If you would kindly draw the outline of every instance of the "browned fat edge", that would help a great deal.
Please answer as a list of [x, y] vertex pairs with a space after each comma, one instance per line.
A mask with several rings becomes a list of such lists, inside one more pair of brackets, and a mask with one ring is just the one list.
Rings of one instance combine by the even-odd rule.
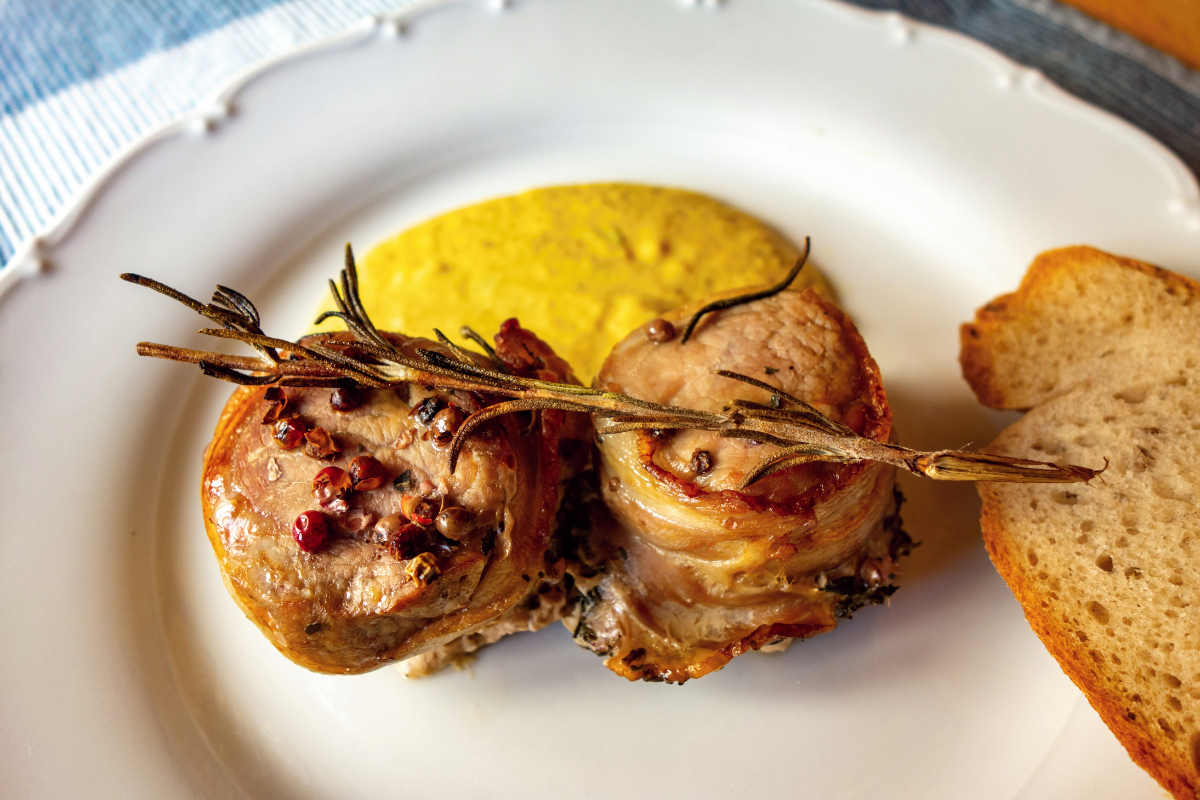
[[[638, 438], [638, 454], [644, 469], [679, 497], [709, 503], [715, 508], [735, 513], [771, 511], [782, 516], [810, 516], [815, 506], [861, 477], [872, 462], [862, 461], [848, 464], [824, 465], [828, 473], [826, 478], [799, 495], [783, 503], [766, 500], [734, 490], [708, 491], [658, 465], [653, 459], [665, 441], [651, 430], [634, 431]], [[866, 403], [860, 436], [880, 442], [889, 442], [892, 432], [892, 416], [878, 366], [853, 322], [838, 307], [825, 302], [809, 288], [809, 292], [839, 324], [846, 336], [855, 358], [860, 366], [865, 385], [858, 394]], [[796, 465], [778, 473], [785, 476], [806, 469], [811, 469], [811, 465]]]
[[736, 657], [752, 650], [757, 650], [777, 640], [787, 638], [808, 638], [832, 630], [833, 626], [809, 623], [774, 623], [760, 626], [748, 635], [727, 645], [702, 661], [687, 667], [663, 667], [650, 663], [639, 663], [645, 655], [644, 649], [638, 648], [619, 658], [610, 658], [605, 662], [608, 668], [630, 681], [664, 682], [681, 684], [691, 679], [697, 679], [721, 669]]

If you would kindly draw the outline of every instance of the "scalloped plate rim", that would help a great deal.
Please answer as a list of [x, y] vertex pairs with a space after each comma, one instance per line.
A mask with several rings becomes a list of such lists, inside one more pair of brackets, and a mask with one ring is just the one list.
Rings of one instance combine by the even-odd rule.
[[[69, 237], [83, 214], [116, 176], [159, 141], [178, 135], [203, 135], [218, 124], [237, 124], [236, 102], [245, 88], [267, 73], [310, 56], [360, 44], [378, 36], [402, 36], [425, 15], [446, 7], [481, 5], [483, 10], [504, 14], [515, 0], [419, 0], [408, 7], [388, 14], [366, 17], [345, 31], [255, 64], [233, 75], [190, 112], [155, 129], [113, 156], [39, 234], [19, 248], [0, 272], [0, 296], [23, 279], [47, 268], [53, 248]], [[915, 38], [948, 48], [995, 68], [998, 81], [1022, 81], [1027, 101], [1047, 103], [1063, 113], [1079, 116], [1116, 137], [1153, 154], [1160, 167], [1175, 185], [1179, 213], [1190, 207], [1200, 209], [1200, 183], [1176, 153], [1133, 124], [1079, 98], [1045, 78], [1040, 71], [1022, 65], [992, 47], [965, 34], [911, 19], [897, 11], [868, 9], [838, 0], [793, 0], [878, 28], [890, 28], [897, 37]], [[700, 13], [719, 13], [724, 0], [707, 3], [694, 0], [680, 4]], [[1200, 219], [1199, 209], [1192, 212]]]

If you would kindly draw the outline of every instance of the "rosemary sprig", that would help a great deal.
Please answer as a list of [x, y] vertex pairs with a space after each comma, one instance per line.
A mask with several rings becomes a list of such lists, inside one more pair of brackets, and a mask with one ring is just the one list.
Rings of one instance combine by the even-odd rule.
[[[254, 334], [262, 334], [258, 311], [248, 299], [236, 291], [218, 284], [211, 303], [206, 305], [155, 280], [132, 273], [125, 273], [120, 276], [122, 280], [145, 286], [168, 296], [187, 306], [198, 313], [223, 325], [228, 329]], [[280, 358], [273, 348], [265, 347], [255, 344], [253, 347], [266, 359], [277, 364]]]
[[506, 365], [498, 357], [495, 350], [487, 340], [467, 325], [462, 325], [459, 330], [460, 336], [471, 341], [481, 348], [486, 354], [498, 371], [508, 375], [512, 374]]
[[[465, 419], [448, 449], [448, 466], [453, 473], [464, 442], [482, 425], [506, 413], [553, 409], [586, 413], [609, 421], [596, 426], [600, 436], [643, 430], [704, 429], [723, 437], [747, 439], [779, 447], [754, 466], [739, 485], [742, 489], [774, 473], [801, 463], [877, 461], [937, 480], [960, 480], [1052, 483], [1087, 482], [1104, 470], [949, 450], [923, 452], [862, 437], [805, 402], [756, 378], [718, 368], [715, 373], [765, 391], [770, 403], [736, 400], [719, 413], [662, 404], [573, 384], [543, 381], [512, 375], [483, 338], [466, 327], [459, 332], [486, 351], [486, 357], [461, 349], [438, 330], [434, 333], [451, 354], [420, 348], [415, 359], [402, 353], [373, 325], [359, 297], [357, 270], [349, 244], [339, 283], [329, 282], [337, 310], [323, 313], [317, 321], [333, 317], [343, 320], [355, 341], [294, 343], [263, 334], [257, 310], [246, 297], [219, 285], [211, 304], [203, 304], [157, 281], [127, 273], [121, 279], [156, 290], [225, 327], [200, 330], [203, 334], [245, 342], [255, 349], [259, 357], [244, 357], [143, 342], [136, 349], [142, 355], [198, 364], [206, 374], [241, 385], [279, 385], [299, 387], [359, 386], [372, 389], [409, 383], [511, 398], [485, 406]], [[806, 238], [804, 253], [783, 281], [767, 289], [706, 305], [693, 316], [682, 337], [685, 342], [705, 313], [772, 296], [790, 285], [807, 260], [811, 242]], [[341, 352], [336, 345], [352, 345], [351, 352]]]
[[752, 292], [737, 296], [715, 301], [705, 305], [693, 315], [684, 329], [681, 337], [680, 344], [686, 344], [700, 320], [706, 314], [755, 301], [768, 298], [786, 290], [799, 274], [806, 263], [809, 255], [811, 242], [810, 237], [806, 237], [804, 250], [797, 262], [780, 282], [763, 290]]

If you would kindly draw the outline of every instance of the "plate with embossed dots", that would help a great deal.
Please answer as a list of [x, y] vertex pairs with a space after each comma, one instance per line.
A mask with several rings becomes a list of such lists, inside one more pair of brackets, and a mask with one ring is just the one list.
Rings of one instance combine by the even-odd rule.
[[61, 221], [0, 275], [0, 407], [4, 407], [6, 516], [0, 536], [2, 778], [6, 796], [271, 797], [804, 797], [1157, 798], [1161, 790], [1135, 766], [1039, 643], [982, 550], [973, 487], [903, 480], [909, 531], [920, 541], [892, 601], [780, 655], [748, 654], [717, 673], [679, 687], [620, 680], [558, 626], [502, 640], [467, 669], [409, 681], [391, 666], [356, 678], [312, 674], [284, 659], [230, 601], [205, 535], [199, 504], [200, 457], [229, 388], [184, 367], [135, 357], [141, 339], [201, 346], [188, 311], [116, 279], [126, 270], [151, 275], [199, 297], [221, 282], [256, 300], [272, 332], [303, 333], [348, 240], [365, 249], [409, 225], [455, 207], [541, 185], [617, 180], [697, 189], [757, 215], [797, 241], [806, 235], [881, 366], [904, 442], [919, 447], [985, 445], [1009, 418], [980, 409], [957, 372], [957, 327], [984, 301], [1013, 287], [1035, 253], [1081, 241], [1195, 275], [1200, 273], [1200, 208], [1195, 180], [1172, 154], [1138, 130], [1065, 94], [1034, 73], [961, 36], [824, 0], [745, 0], [689, 5], [667, 0], [519, 0], [420, 5], [245, 75], [190, 117], [152, 136], [99, 179]]

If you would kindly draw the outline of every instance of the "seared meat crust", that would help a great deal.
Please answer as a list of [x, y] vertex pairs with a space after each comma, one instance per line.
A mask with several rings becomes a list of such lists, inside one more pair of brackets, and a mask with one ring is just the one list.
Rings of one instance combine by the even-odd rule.
[[[562, 573], [562, 559], [546, 560], [564, 472], [559, 450], [563, 434], [586, 441], [587, 417], [553, 411], [536, 416], [537, 435], [529, 435], [512, 414], [490, 422], [466, 442], [453, 476], [447, 471], [445, 446], [416, 408], [431, 397], [439, 406], [454, 405], [466, 414], [493, 401], [477, 395], [408, 386], [369, 391], [362, 406], [343, 414], [330, 408], [328, 389], [290, 389], [288, 410], [310, 426], [327, 429], [342, 449], [336, 458], [321, 461], [305, 454], [303, 447], [285, 451], [272, 439], [272, 426], [261, 423], [271, 406], [260, 387], [237, 388], [226, 407], [204, 459], [202, 497], [206, 527], [231, 596], [282, 653], [308, 669], [330, 673], [360, 673], [428, 651], [480, 629], [521, 602], [544, 581], [555, 582]], [[457, 544], [444, 539], [434, 554], [440, 575], [427, 583], [412, 576], [409, 560], [375, 540], [371, 526], [355, 532], [355, 519], [377, 520], [401, 512], [402, 491], [392, 487], [393, 479], [407, 473], [414, 493], [468, 511], [470, 525]], [[291, 537], [292, 523], [301, 512], [321, 509], [313, 495], [312, 478], [327, 465], [349, 470], [349, 461], [364, 454], [382, 463], [389, 479], [381, 488], [350, 493], [348, 512], [331, 518], [331, 540], [320, 552], [305, 553]], [[575, 381], [567, 365], [513, 319], [497, 337], [499, 356], [512, 366], [555, 380]], [[409, 355], [422, 348], [448, 352], [441, 344], [427, 340], [388, 336]]]
[[[691, 429], [678, 432], [637, 431], [603, 437], [600, 446], [599, 490], [607, 510], [593, 513], [593, 535], [582, 543], [575, 578], [584, 598], [579, 611], [566, 621], [580, 643], [605, 657], [608, 668], [629, 678], [681, 682], [718, 669], [738, 655], [788, 637], [803, 638], [831, 629], [848, 607], [847, 595], [879, 601], [889, 594], [895, 559], [908, 541], [895, 520], [894, 468], [873, 462], [803, 464], [775, 474], [740, 492], [736, 487], [751, 468], [776, 447]], [[876, 365], [851, 321], [810, 290], [780, 295], [706, 316], [689, 343], [656, 343], [640, 328], [615, 347], [596, 380], [599, 387], [653, 401], [717, 411], [736, 398], [765, 402], [764, 392], [712, 373], [716, 367], [754, 376], [814, 405], [826, 415], [877, 441], [891, 440], [891, 415]], [[699, 305], [664, 316], [679, 329]]]

